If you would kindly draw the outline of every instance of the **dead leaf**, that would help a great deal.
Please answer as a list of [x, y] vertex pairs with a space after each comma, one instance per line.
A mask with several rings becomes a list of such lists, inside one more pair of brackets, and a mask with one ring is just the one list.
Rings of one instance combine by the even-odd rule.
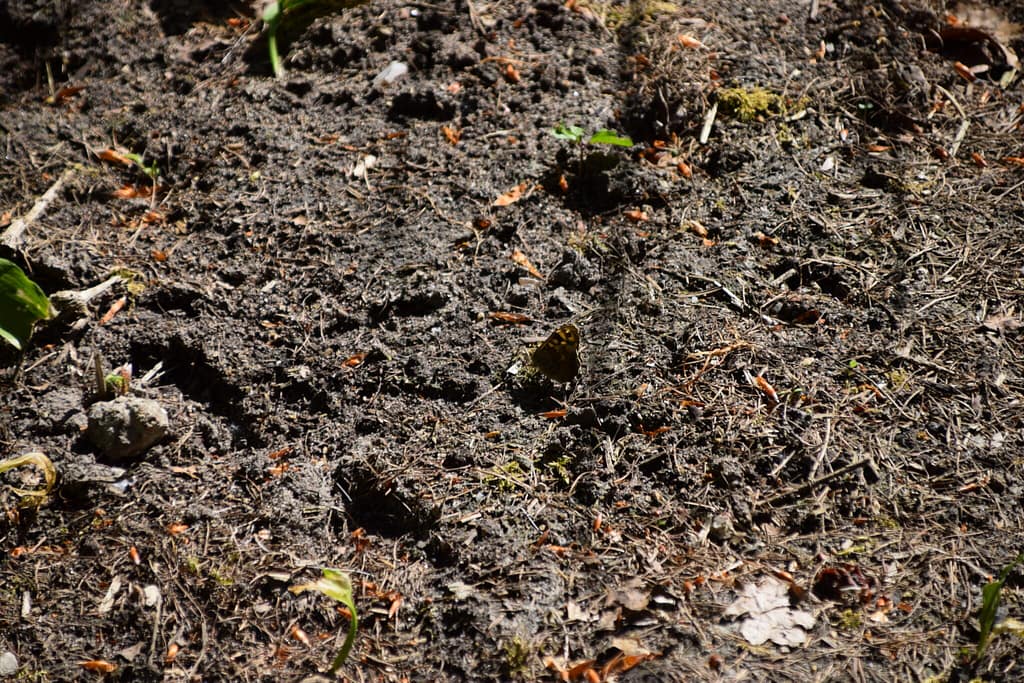
[[983, 323], [984, 327], [989, 330], [1001, 334], [1012, 334], [1018, 331], [1022, 325], [1022, 321], [1011, 314], [1006, 312], [1000, 312], [988, 316]]
[[523, 194], [527, 187], [527, 182], [523, 182], [503, 194], [494, 201], [493, 206], [504, 207], [512, 204], [518, 201], [522, 198]]
[[105, 314], [99, 319], [98, 324], [101, 326], [108, 324], [113, 319], [115, 315], [123, 309], [127, 302], [127, 298], [122, 296], [113, 303]]
[[525, 269], [534, 277], [539, 279], [543, 279], [543, 275], [536, 269], [523, 252], [518, 249], [514, 249], [512, 256], [512, 260]]
[[107, 148], [96, 153], [97, 157], [102, 160], [107, 162], [119, 164], [127, 166], [132, 166], [135, 162], [122, 153], [112, 148]]
[[132, 184], [126, 184], [111, 193], [111, 196], [116, 199], [124, 199], [149, 198], [153, 193], [153, 187], [148, 185], [139, 186]]
[[500, 311], [495, 311], [490, 313], [489, 312], [489, 317], [500, 322], [519, 324], [530, 322], [531, 318], [523, 314]]
[[698, 49], [706, 47], [701, 41], [687, 34], [679, 34], [678, 39], [679, 43], [684, 47], [690, 49]]
[[806, 629], [813, 628], [816, 619], [810, 612], [792, 609], [790, 605], [788, 585], [773, 577], [767, 577], [759, 584], [750, 583], [744, 586], [739, 597], [725, 609], [724, 615], [738, 617], [747, 615], [740, 625], [740, 632], [751, 645], [760, 645], [770, 640], [777, 645], [790, 646], [801, 646], [807, 641]]
[[709, 234], [707, 228], [698, 221], [693, 219], [687, 219], [682, 222], [680, 226], [680, 230], [686, 230], [691, 232], [702, 238], [707, 238]]
[[111, 673], [117, 669], [116, 665], [104, 660], [88, 660], [79, 662], [79, 666], [87, 670], [105, 673]]
[[350, 368], [355, 367], [363, 363], [368, 354], [367, 352], [360, 352], [352, 355], [342, 362], [342, 366]]
[[78, 93], [84, 90], [84, 86], [67, 86], [62, 88], [52, 95], [47, 97], [44, 101], [48, 104], [53, 105], [60, 103], [64, 103]]
[[462, 131], [460, 130], [454, 129], [448, 126], [442, 126], [442, 132], [449, 143], [453, 145], [458, 144], [461, 138]]
[[648, 591], [642, 589], [643, 583], [641, 579], [632, 579], [610, 593], [606, 601], [607, 605], [619, 605], [630, 611], [637, 612], [643, 611], [647, 606], [650, 599], [650, 595]]

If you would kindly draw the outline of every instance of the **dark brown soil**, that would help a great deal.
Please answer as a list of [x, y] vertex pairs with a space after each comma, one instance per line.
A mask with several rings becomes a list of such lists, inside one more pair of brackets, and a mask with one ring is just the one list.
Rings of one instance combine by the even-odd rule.
[[[287, 591], [333, 566], [352, 576], [361, 626], [342, 678], [353, 681], [510, 681], [563, 679], [638, 681], [867, 681], [1024, 680], [1024, 640], [1000, 635], [975, 659], [982, 588], [1024, 548], [1024, 364], [1020, 318], [1024, 291], [1024, 95], [1000, 48], [1024, 52], [1024, 39], [1004, 22], [1024, 23], [1024, 6], [1003, 0], [978, 15], [935, 0], [711, 2], [376, 2], [317, 20], [289, 43], [284, 79], [271, 77], [254, 10], [238, 3], [9, 1], [0, 6], [0, 229], [26, 214], [56, 181], [61, 188], [15, 247], [1, 249], [49, 291], [90, 288], [117, 272], [129, 279], [91, 301], [88, 318], [41, 327], [22, 359], [5, 352], [0, 389], [0, 457], [42, 450], [61, 473], [57, 492], [36, 511], [5, 489], [0, 534], [0, 650], [18, 657], [17, 681], [297, 681], [327, 670], [349, 621], [326, 596]], [[106, 462], [82, 435], [96, 353], [108, 368], [131, 362], [134, 394], [157, 399], [170, 415], [171, 435], [133, 462]], [[726, 608], [774, 575], [791, 584], [791, 609], [813, 615], [803, 645], [751, 644]], [[575, 383], [557, 385], [527, 366], [530, 345], [568, 321], [581, 329], [581, 370]], [[635, 146], [577, 149], [549, 133], [559, 122], [631, 135]], [[1000, 615], [1024, 618], [1021, 568], [1008, 575]], [[159, 179], [96, 155], [107, 148], [135, 153], [159, 168]], [[394, 60], [410, 71], [390, 86], [373, 80]], [[954, 37], [951, 14], [983, 26]], [[960, 70], [989, 66], [971, 83]], [[20, 470], [3, 483], [26, 486]], [[109, 663], [106, 675], [82, 662]]]

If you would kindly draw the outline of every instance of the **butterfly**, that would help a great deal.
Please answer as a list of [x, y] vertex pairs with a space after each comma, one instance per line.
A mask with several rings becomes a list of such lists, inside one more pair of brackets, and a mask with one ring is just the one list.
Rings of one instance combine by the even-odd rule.
[[557, 329], [533, 351], [531, 358], [531, 364], [552, 380], [563, 383], [572, 381], [578, 373], [580, 366], [578, 353], [580, 337], [578, 329], [572, 324], [566, 324]]

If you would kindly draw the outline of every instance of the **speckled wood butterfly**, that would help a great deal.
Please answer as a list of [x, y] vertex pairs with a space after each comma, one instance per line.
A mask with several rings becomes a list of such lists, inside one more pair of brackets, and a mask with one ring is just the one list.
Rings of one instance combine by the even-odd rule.
[[571, 382], [576, 376], [580, 367], [578, 352], [580, 338], [578, 329], [572, 324], [567, 324], [558, 328], [542, 343], [533, 351], [531, 359], [532, 365], [549, 378], [557, 382]]

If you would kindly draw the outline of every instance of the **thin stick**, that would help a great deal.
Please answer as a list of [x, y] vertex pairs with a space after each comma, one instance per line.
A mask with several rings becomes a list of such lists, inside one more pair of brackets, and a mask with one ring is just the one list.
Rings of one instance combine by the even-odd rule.
[[782, 493], [760, 502], [759, 505], [770, 505], [792, 496], [801, 496], [825, 483], [871, 463], [872, 457], [865, 457], [819, 478], [808, 482], [790, 491]]
[[0, 243], [15, 251], [23, 240], [23, 234], [28, 227], [40, 218], [57, 195], [66, 181], [70, 178], [75, 169], [73, 167], [65, 170], [61, 175], [39, 199], [28, 213], [23, 217], [14, 220], [0, 237]]

